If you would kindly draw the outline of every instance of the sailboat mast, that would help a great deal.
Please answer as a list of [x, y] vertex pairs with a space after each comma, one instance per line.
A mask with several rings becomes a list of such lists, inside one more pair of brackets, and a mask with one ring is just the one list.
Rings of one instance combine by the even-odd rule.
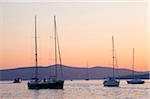
[[113, 67], [113, 79], [114, 77], [114, 67], [115, 69], [114, 64], [114, 59], [115, 61], [114, 52], [114, 37], [112, 35], [112, 55], [113, 63], [112, 61]]
[[36, 15], [35, 18], [35, 64], [36, 68], [35, 73], [35, 78], [38, 78], [38, 60], [37, 47], [37, 36], [36, 23]]
[[56, 79], [57, 77], [57, 34], [56, 21], [56, 16], [54, 14], [54, 37], [55, 49], [55, 69]]
[[135, 54], [134, 49], [133, 47], [132, 51], [133, 57], [133, 58], [132, 62], [133, 60], [132, 65], [132, 75], [134, 79], [134, 52]]
[[88, 65], [88, 61], [86, 65], [87, 65], [87, 79], [89, 79], [89, 72], [88, 68], [89, 70]]
[[58, 33], [56, 39], [57, 37], [57, 43], [58, 47], [57, 45], [58, 49], [59, 59], [59, 64], [61, 72], [61, 77], [63, 78], [62, 63], [61, 54], [59, 43]]
[[117, 51], [115, 49], [115, 58], [117, 70], [117, 77], [119, 77], [119, 69], [117, 56]]

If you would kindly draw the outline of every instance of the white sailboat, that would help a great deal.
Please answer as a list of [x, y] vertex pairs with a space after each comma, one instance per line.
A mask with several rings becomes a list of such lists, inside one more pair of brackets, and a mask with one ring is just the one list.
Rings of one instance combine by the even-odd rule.
[[114, 51], [114, 37], [112, 35], [112, 52], [113, 66], [113, 77], [105, 80], [103, 83], [104, 86], [111, 87], [118, 87], [120, 82], [119, 80], [115, 79], [115, 72], [114, 68], [115, 68], [114, 62], [115, 58]]
[[130, 84], [144, 84], [145, 82], [143, 80], [135, 78], [134, 71], [134, 52], [135, 54], [134, 50], [135, 51], [133, 47], [132, 53], [133, 51], [133, 56], [132, 69], [132, 75], [133, 79], [127, 80], [127, 83]]

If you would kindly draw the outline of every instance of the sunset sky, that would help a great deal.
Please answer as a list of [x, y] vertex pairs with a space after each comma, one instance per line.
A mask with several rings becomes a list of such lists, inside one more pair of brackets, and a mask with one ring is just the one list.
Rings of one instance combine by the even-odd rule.
[[38, 44], [39, 66], [47, 66], [54, 63], [54, 38], [53, 34], [54, 32], [53, 15], [56, 15], [57, 23], [57, 27], [59, 38], [63, 64], [71, 66], [86, 67], [86, 63], [88, 62], [89, 66], [93, 67], [96, 66], [112, 66], [112, 51], [111, 38], [114, 34], [115, 43], [115, 47], [117, 54], [118, 64], [120, 68], [126, 68], [131, 69], [132, 61], [132, 48], [135, 48], [135, 69], [141, 71], [147, 71], [150, 66], [148, 62], [150, 53], [148, 52], [150, 48], [148, 43], [150, 40], [148, 32], [148, 4], [145, 2], [45, 2], [33, 3], [29, 2], [27, 3], [1, 3], [0, 6], [0, 69], [20, 67], [29, 66], [34, 66], [34, 16], [37, 15], [37, 24]]

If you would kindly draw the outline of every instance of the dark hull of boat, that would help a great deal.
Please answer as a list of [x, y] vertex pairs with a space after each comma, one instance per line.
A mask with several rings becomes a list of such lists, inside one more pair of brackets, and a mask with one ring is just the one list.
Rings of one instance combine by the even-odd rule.
[[131, 81], [127, 81], [128, 84], [144, 84], [146, 82], [142, 81], [136, 82]]
[[21, 83], [21, 80], [20, 79], [16, 79], [12, 82], [15, 83]]
[[13, 81], [13, 83], [21, 83], [21, 81]]
[[119, 87], [119, 84], [112, 85], [108, 85], [104, 84], [105, 87]]
[[111, 82], [108, 80], [109, 81], [104, 81], [103, 85], [106, 87], [119, 87], [119, 83], [121, 83], [119, 81]]
[[33, 83], [35, 84], [31, 83], [28, 82], [28, 88], [31, 89], [63, 89], [64, 83], [64, 81], [59, 81], [61, 82], [51, 83]]
[[103, 85], [106, 87], [119, 87], [119, 83], [118, 85]]

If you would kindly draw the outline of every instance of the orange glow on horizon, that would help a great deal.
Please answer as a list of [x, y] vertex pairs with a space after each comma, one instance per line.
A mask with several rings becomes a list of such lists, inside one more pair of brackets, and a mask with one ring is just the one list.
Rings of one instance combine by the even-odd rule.
[[38, 52], [39, 66], [46, 66], [54, 64], [54, 50], [53, 31], [54, 33], [53, 16], [55, 13], [57, 21], [57, 26], [59, 38], [63, 64], [69, 66], [86, 67], [86, 63], [89, 62], [89, 67], [100, 66], [112, 66], [112, 50], [111, 36], [114, 35], [115, 41], [115, 49], [117, 53], [117, 57], [119, 68], [126, 68], [131, 69], [132, 61], [132, 48], [135, 48], [135, 70], [142, 71], [148, 71], [150, 67], [149, 60], [150, 56], [148, 43], [149, 44], [147, 21], [147, 5], [144, 3], [129, 3], [109, 3], [85, 4], [81, 5], [77, 4], [69, 3], [73, 6], [68, 6], [65, 2], [60, 5], [56, 3], [40, 3], [34, 4], [19, 3], [21, 4], [14, 3], [4, 4], [0, 4], [0, 22], [0, 31], [1, 35], [0, 48], [0, 69], [4, 69], [20, 67], [34, 66], [35, 62], [34, 61], [34, 16], [37, 15], [37, 23], [38, 45]]

